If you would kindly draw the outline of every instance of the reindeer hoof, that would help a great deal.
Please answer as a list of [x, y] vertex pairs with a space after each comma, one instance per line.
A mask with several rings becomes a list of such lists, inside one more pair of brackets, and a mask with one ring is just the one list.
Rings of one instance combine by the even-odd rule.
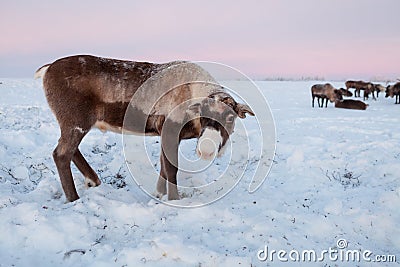
[[101, 184], [100, 180], [99, 180], [96, 182], [95, 182], [88, 178], [85, 178], [85, 186], [86, 188], [95, 187]]
[[168, 195], [168, 200], [180, 200], [180, 198], [178, 194], [171, 194], [173, 195]]
[[156, 198], [161, 200], [165, 194], [166, 193], [164, 193], [157, 191], [154, 193], [153, 192], [153, 196], [156, 197]]
[[74, 195], [66, 197], [66, 200], [64, 204], [66, 204], [72, 202], [73, 202], [79, 199], [79, 197], [76, 193], [76, 196], [74, 193]]

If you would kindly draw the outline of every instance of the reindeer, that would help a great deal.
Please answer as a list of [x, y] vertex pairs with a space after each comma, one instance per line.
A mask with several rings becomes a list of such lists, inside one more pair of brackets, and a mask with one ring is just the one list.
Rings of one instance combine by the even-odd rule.
[[353, 93], [346, 89], [342, 88], [339, 89], [342, 95], [342, 96], [351, 97], [353, 96]]
[[[317, 98], [318, 104], [319, 107], [323, 108], [324, 102], [326, 100], [325, 108], [327, 107], [328, 101], [328, 100], [333, 103], [337, 100], [341, 100], [343, 99], [342, 94], [340, 90], [334, 88], [330, 83], [325, 83], [327, 84], [316, 84], [311, 87], [312, 101], [312, 107], [314, 107], [314, 99]], [[320, 99], [322, 99], [322, 103], [320, 105]]]
[[363, 90], [364, 90], [363, 96], [363, 100], [367, 100], [369, 99], [369, 95], [372, 94], [373, 100], [376, 100], [375, 93], [374, 95], [375, 89], [375, 88], [373, 85], [372, 87], [362, 88], [360, 89]]
[[369, 105], [364, 103], [364, 102], [357, 100], [347, 99], [345, 100], [339, 100], [335, 101], [335, 108], [353, 109], [360, 110], [366, 110], [366, 109], [368, 106]]
[[198, 138], [196, 152], [203, 159], [211, 159], [216, 154], [222, 153], [234, 128], [236, 117], [245, 118], [246, 114], [255, 115], [248, 105], [238, 103], [203, 69], [195, 63], [178, 61], [161, 64], [102, 58], [88, 55], [78, 55], [59, 59], [38, 69], [35, 74], [35, 78], [43, 77], [43, 85], [47, 101], [58, 122], [61, 132], [61, 136], [54, 151], [53, 156], [67, 201], [73, 202], [79, 198], [75, 186], [70, 166], [71, 160], [83, 175], [87, 186], [99, 186], [101, 182], [97, 175], [84, 158], [78, 147], [85, 135], [94, 127], [104, 131], [110, 131], [140, 135], [161, 136], [161, 169], [157, 184], [158, 197], [168, 194], [168, 200], [179, 199], [176, 176], [178, 169], [178, 146], [182, 139]]
[[356, 97], [360, 97], [360, 91], [363, 90], [364, 92], [363, 99], [365, 100], [369, 98], [369, 94], [372, 93], [374, 101], [375, 100], [376, 100], [374, 93], [375, 88], [373, 84], [369, 82], [359, 81], [355, 81], [349, 80], [345, 82], [345, 83], [347, 90], [351, 88], [353, 88], [355, 89], [354, 96]]
[[382, 91], [382, 93], [386, 91], [386, 87], [385, 87], [380, 84], [373, 84], [374, 88], [374, 92], [375, 91], [377, 95], [377, 99], [379, 97], [379, 93], [381, 93]]
[[395, 83], [397, 84], [392, 85], [388, 85], [386, 89], [386, 94], [385, 96], [386, 98], [390, 96], [392, 99], [395, 95], [395, 104], [400, 104], [400, 82]]

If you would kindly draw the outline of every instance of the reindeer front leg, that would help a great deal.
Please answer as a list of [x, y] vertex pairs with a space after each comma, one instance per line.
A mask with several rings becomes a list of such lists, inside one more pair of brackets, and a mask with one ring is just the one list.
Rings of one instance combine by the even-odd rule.
[[178, 148], [180, 141], [179, 133], [181, 129], [181, 125], [169, 120], [164, 123], [161, 135], [161, 147], [160, 160], [161, 166], [160, 175], [157, 183], [157, 187], [158, 195], [164, 195], [168, 192], [168, 200], [173, 200], [180, 199], [179, 196], [177, 186], [178, 159]]
[[156, 188], [156, 192], [155, 196], [160, 199], [165, 195], [167, 194], [167, 187], [166, 185], [167, 177], [165, 173], [164, 163], [163, 162], [165, 157], [163, 152], [161, 152], [160, 159], [161, 167], [160, 174], [158, 179]]
[[161, 161], [161, 169], [160, 174], [157, 185], [157, 191], [161, 194], [165, 195], [167, 189], [168, 195], [168, 200], [175, 200], [180, 199], [179, 196], [177, 186], [177, 177], [176, 179], [178, 168], [176, 163], [177, 163], [178, 153], [178, 146], [176, 146], [176, 151], [171, 152], [171, 150], [175, 150], [175, 148], [170, 147], [166, 149], [170, 152], [165, 153], [163, 147], [161, 150], [160, 163]]

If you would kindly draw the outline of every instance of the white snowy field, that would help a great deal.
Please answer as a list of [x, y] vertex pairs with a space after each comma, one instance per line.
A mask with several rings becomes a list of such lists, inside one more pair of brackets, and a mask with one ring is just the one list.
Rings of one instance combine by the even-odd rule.
[[[66, 203], [52, 156], [59, 134], [58, 126], [46, 103], [40, 81], [28, 79], [0, 79], [0, 266], [282, 266], [311, 266], [309, 261], [294, 262], [288, 255], [290, 251], [315, 250], [318, 255], [325, 250], [344, 252], [348, 250], [371, 251], [370, 257], [396, 255], [397, 263], [357, 262], [333, 261], [326, 254], [323, 261], [312, 262], [313, 266], [399, 266], [400, 260], [400, 105], [394, 105], [394, 99], [386, 98], [381, 94], [377, 101], [367, 101], [370, 106], [364, 111], [337, 109], [330, 103], [326, 109], [311, 108], [310, 86], [316, 82], [258, 82], [257, 84], [269, 102], [276, 123], [277, 143], [276, 154], [270, 174], [257, 192], [251, 194], [247, 192], [249, 177], [245, 176], [231, 192], [218, 201], [200, 208], [176, 208], [157, 202], [141, 191], [131, 178], [124, 159], [121, 135], [93, 130], [83, 141], [79, 148], [103, 181], [102, 186], [85, 190], [82, 176], [74, 166], [73, 171], [80, 199], [72, 203]], [[281, 262], [275, 253], [273, 260], [260, 261], [257, 254], [267, 246], [268, 250], [286, 251], [288, 262]], [[150, 159], [158, 164], [158, 138], [149, 138], [146, 145], [154, 150]], [[339, 250], [337, 240], [346, 239], [346, 248]], [[184, 144], [189, 152], [196, 144], [194, 140]], [[234, 171], [242, 172], [242, 164], [233, 165]], [[229, 161], [223, 157], [213, 165]], [[343, 82], [333, 82], [334, 86], [343, 87]], [[256, 166], [256, 162], [249, 162], [250, 166]], [[193, 179], [207, 179], [201, 176]]]

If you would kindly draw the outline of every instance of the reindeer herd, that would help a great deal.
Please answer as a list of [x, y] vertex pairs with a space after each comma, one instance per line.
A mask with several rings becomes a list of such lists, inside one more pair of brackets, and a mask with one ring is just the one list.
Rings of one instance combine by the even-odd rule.
[[395, 97], [395, 104], [400, 104], [400, 82], [385, 87], [380, 84], [375, 84], [370, 82], [358, 81], [352, 81], [350, 80], [345, 82], [346, 89], [342, 88], [338, 89], [334, 88], [330, 83], [320, 84], [316, 84], [311, 87], [312, 107], [314, 107], [315, 98], [317, 98], [318, 105], [320, 108], [327, 107], [328, 100], [334, 104], [336, 108], [341, 108], [354, 109], [365, 110], [367, 107], [369, 105], [359, 100], [347, 99], [343, 99], [343, 96], [349, 97], [353, 96], [353, 93], [348, 90], [354, 88], [354, 97], [360, 97], [361, 90], [363, 93], [363, 100], [368, 100], [371, 94], [374, 100], [379, 97], [379, 93], [386, 92], [385, 97]]

